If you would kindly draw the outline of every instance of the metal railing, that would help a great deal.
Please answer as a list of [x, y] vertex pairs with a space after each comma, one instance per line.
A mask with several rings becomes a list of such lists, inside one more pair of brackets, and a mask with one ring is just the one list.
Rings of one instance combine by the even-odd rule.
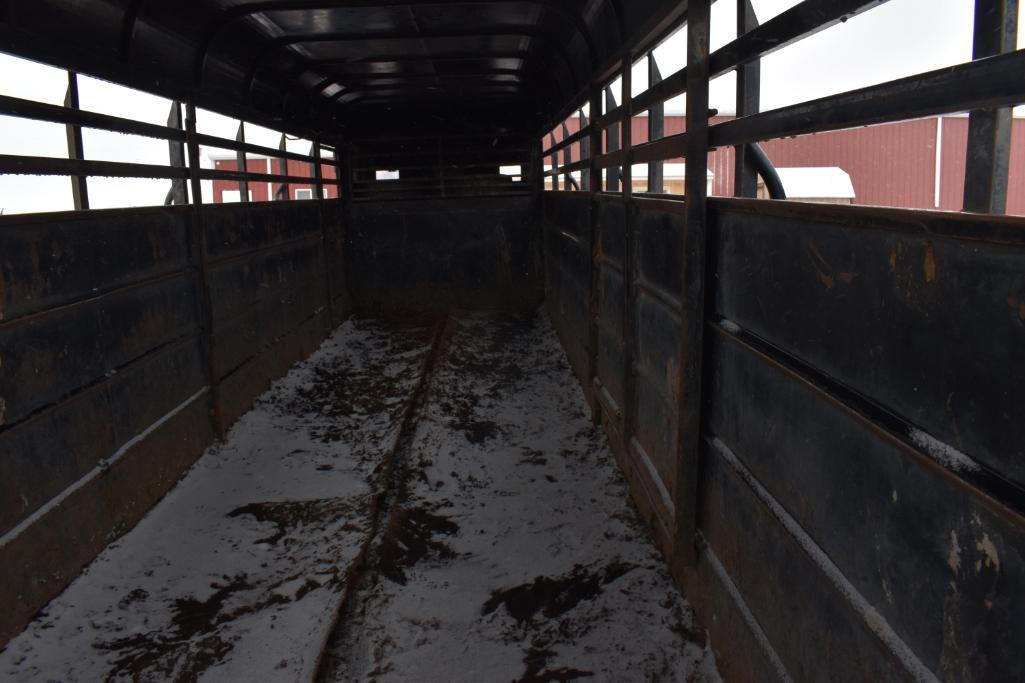
[[[325, 197], [322, 164], [335, 165], [337, 178], [341, 178], [340, 161], [335, 147], [312, 141], [309, 155], [286, 150], [286, 135], [282, 134], [277, 149], [245, 142], [244, 122], [239, 123], [238, 134], [234, 140], [196, 132], [197, 114], [194, 104], [184, 104], [185, 118], [179, 101], [172, 103], [167, 125], [163, 126], [79, 109], [77, 73], [69, 72], [67, 93], [64, 106], [0, 95], [0, 115], [66, 125], [68, 145], [68, 159], [22, 155], [0, 155], [0, 174], [71, 176], [75, 210], [89, 210], [87, 177], [167, 179], [172, 181], [164, 204], [184, 204], [190, 201], [185, 181], [192, 179], [237, 182], [240, 190], [240, 201], [248, 201], [248, 183], [257, 181], [279, 184], [270, 199], [289, 199], [288, 184], [311, 185], [316, 199]], [[169, 165], [91, 160], [83, 157], [82, 128], [87, 128], [168, 141]], [[237, 170], [201, 168], [198, 152], [199, 145], [236, 152]], [[255, 154], [278, 160], [280, 173], [267, 173], [247, 170], [246, 154]], [[287, 161], [310, 164], [312, 171], [308, 176], [288, 174]], [[193, 188], [191, 203], [203, 204], [201, 185], [196, 183]], [[324, 152], [333, 154], [333, 159], [326, 159]], [[186, 147], [194, 152], [186, 155]]]
[[[758, 26], [750, 0], [738, 0], [738, 38], [713, 52], [692, 51], [685, 67], [662, 79], [652, 49], [627, 51], [615, 72], [622, 78], [623, 103], [616, 103], [607, 81], [592, 83], [586, 96], [591, 116], [584, 115], [581, 92], [572, 108], [561, 113], [548, 136], [549, 144], [542, 153], [552, 167], [545, 175], [554, 179], [552, 189], [559, 189], [558, 177], [581, 171], [597, 179], [600, 169], [609, 169], [609, 189], [616, 192], [620, 174], [627, 195], [632, 174], [618, 172], [635, 164], [649, 163], [649, 180], [659, 179], [659, 165], [668, 159], [687, 158], [695, 171], [705, 172], [706, 163], [696, 158], [716, 148], [736, 147], [735, 196], [755, 197], [752, 173], [761, 174], [770, 188], [775, 182], [764, 174], [771, 172], [752, 145], [767, 140], [970, 111], [969, 153], [965, 179], [964, 211], [1002, 213], [1006, 205], [1011, 107], [1025, 101], [1025, 50], [1014, 50], [1017, 0], [976, 0], [973, 61], [761, 113], [757, 106], [760, 89], [759, 59], [862, 12], [883, 5], [887, 0], [805, 0]], [[707, 106], [708, 81], [733, 70], [737, 71], [737, 118], [713, 124]], [[688, 94], [687, 132], [661, 137], [665, 101], [683, 94]], [[631, 71], [637, 57], [648, 59], [649, 87], [637, 96], [630, 96]], [[632, 116], [648, 111], [650, 141], [632, 146], [628, 135]], [[571, 115], [580, 119], [581, 129], [569, 135], [562, 122]], [[566, 149], [581, 142], [580, 160], [570, 163]], [[607, 130], [609, 139], [606, 153], [593, 154]], [[601, 112], [601, 94], [605, 97], [605, 114]]]

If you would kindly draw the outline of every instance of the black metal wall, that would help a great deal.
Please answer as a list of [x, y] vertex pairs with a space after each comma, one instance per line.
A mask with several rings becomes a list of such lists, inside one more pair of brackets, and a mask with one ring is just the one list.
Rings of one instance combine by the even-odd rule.
[[[711, 294], [705, 320], [703, 452], [697, 472], [676, 472], [683, 242], [683, 201], [632, 199], [634, 301], [625, 300], [626, 208], [618, 197], [545, 193], [547, 302], [568, 353], [599, 410], [637, 502], [667, 554], [690, 538], [672, 538], [679, 505], [694, 508], [699, 532], [697, 565], [674, 568], [707, 626], [726, 675], [733, 681], [791, 677], [800, 680], [1008, 680], [1024, 670], [1025, 502], [1023, 475], [1025, 427], [1025, 223], [1022, 219], [720, 199], [710, 199]], [[635, 317], [635, 387], [632, 405], [624, 395], [623, 347], [628, 316]], [[681, 499], [674, 484], [697, 477], [698, 501]], [[622, 434], [623, 415], [636, 415], [633, 434]], [[597, 312], [595, 330], [588, 325], [588, 310]]]
[[0, 643], [7, 640], [111, 541], [130, 528], [178, 479], [220, 430], [229, 426], [273, 380], [314, 349], [349, 307], [341, 264], [341, 224], [338, 202], [310, 202], [244, 206], [118, 210], [0, 217], [0, 509]]
[[358, 306], [387, 308], [494, 307], [537, 305], [543, 296], [540, 259], [539, 209], [536, 198], [527, 196], [368, 201], [353, 203], [352, 213], [350, 283], [354, 300]]

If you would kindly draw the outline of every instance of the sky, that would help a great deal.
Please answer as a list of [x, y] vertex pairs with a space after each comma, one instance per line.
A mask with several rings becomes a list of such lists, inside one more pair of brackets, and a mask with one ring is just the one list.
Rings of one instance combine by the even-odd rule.
[[[762, 59], [762, 111], [970, 61], [973, 18], [973, 0], [893, 0]], [[79, 82], [81, 108], [158, 124], [166, 124], [170, 101], [81, 75]], [[0, 208], [5, 214], [72, 209], [70, 182], [64, 177], [0, 176]], [[64, 71], [0, 54], [0, 94], [62, 105], [67, 82]], [[0, 117], [0, 154], [67, 157], [64, 126]], [[152, 164], [168, 164], [167, 142], [88, 129], [83, 133], [86, 158]], [[92, 208], [162, 204], [171, 181], [136, 179], [89, 178], [89, 194]], [[713, 50], [735, 38], [735, 1], [720, 0], [713, 5], [711, 45]], [[654, 50], [663, 76], [682, 68], [686, 60], [685, 30]], [[711, 83], [710, 105], [725, 113], [735, 111], [735, 76], [731, 72]], [[238, 122], [200, 109], [197, 128], [202, 132], [234, 139]], [[800, 0], [752, 0], [760, 23], [797, 4]], [[281, 133], [246, 124], [247, 141], [276, 148]], [[638, 63], [633, 75], [635, 94], [646, 88], [646, 70]], [[1025, 11], [1019, 16], [1018, 48], [1025, 48]], [[309, 141], [288, 141], [289, 150], [308, 154]], [[667, 111], [684, 111], [685, 95], [667, 102]], [[203, 194], [209, 198], [211, 184], [207, 183]], [[1025, 115], [1025, 107], [1018, 107], [1018, 115]]]

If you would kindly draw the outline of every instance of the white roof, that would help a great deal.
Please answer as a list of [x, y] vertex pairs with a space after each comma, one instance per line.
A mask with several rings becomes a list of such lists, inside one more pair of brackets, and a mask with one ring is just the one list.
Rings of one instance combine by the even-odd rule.
[[[686, 163], [663, 163], [663, 177], [666, 179], [684, 179], [686, 175], [685, 171]], [[633, 178], [647, 178], [649, 167], [647, 164], [633, 166]], [[710, 171], [706, 169], [706, 177], [710, 179], [714, 178], [714, 174]], [[579, 178], [581, 173], [580, 171], [575, 171], [570, 173], [571, 176]], [[543, 171], [548, 172], [552, 168], [550, 164], [546, 164]], [[603, 176], [604, 176], [607, 169], [603, 169]]]
[[852, 199], [856, 197], [850, 176], [844, 170], [838, 167], [792, 167], [792, 168], [776, 168], [788, 198], [841, 198]]

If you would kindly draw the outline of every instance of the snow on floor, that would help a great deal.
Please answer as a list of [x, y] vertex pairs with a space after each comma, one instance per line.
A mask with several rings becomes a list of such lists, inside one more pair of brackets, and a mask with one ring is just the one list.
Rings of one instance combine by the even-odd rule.
[[276, 384], [233, 429], [224, 444], [210, 448], [182, 481], [139, 525], [110, 547], [0, 655], [0, 680], [420, 681], [720, 680], [705, 635], [670, 580], [637, 515], [626, 501], [626, 488], [599, 431], [590, 424], [585, 404], [548, 320], [541, 313], [517, 317], [453, 316], [439, 337], [436, 325], [354, 319], [342, 325], [317, 353]]
[[514, 320], [462, 319], [455, 321], [448, 347], [433, 374], [413, 439], [396, 464], [405, 474], [397, 486], [387, 528], [375, 549], [356, 604], [346, 611], [332, 639], [320, 677], [321, 681], [564, 681], [582, 679], [637, 681], [718, 680], [712, 653], [686, 602], [673, 586], [636, 513], [626, 502], [626, 487], [601, 436], [586, 416], [586, 405], [547, 319], [539, 315]]
[[230, 432], [224, 444], [210, 448], [185, 477], [133, 530], [112, 545], [0, 655], [0, 679], [16, 681], [58, 680], [63, 681], [139, 680], [295, 681], [310, 678], [339, 602], [346, 571], [366, 532], [366, 504], [371, 494], [372, 471], [395, 441], [402, 404], [418, 378], [429, 343], [427, 329], [413, 327], [398, 335], [393, 327], [357, 320], [345, 323], [313, 356], [280, 380]]

